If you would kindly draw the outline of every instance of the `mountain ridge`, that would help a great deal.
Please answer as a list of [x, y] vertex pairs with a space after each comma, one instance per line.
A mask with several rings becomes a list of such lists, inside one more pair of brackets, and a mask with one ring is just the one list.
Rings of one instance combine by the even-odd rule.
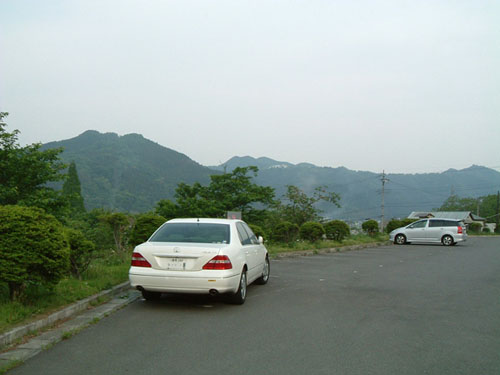
[[[89, 130], [71, 139], [47, 143], [42, 148], [65, 147], [61, 157], [67, 163], [75, 161], [82, 186], [82, 192], [87, 208], [104, 207], [121, 211], [140, 212], [151, 210], [159, 199], [174, 199], [176, 186], [182, 182], [208, 184], [212, 175], [225, 171], [230, 172], [236, 167], [257, 166], [260, 170], [254, 181], [260, 185], [274, 187], [278, 199], [285, 193], [287, 185], [294, 185], [311, 195], [317, 186], [325, 186], [341, 195], [341, 209], [324, 203], [319, 206], [327, 217], [355, 220], [370, 218], [379, 218], [381, 209], [381, 174], [367, 171], [355, 171], [342, 167], [320, 167], [310, 163], [295, 164], [266, 157], [235, 156], [218, 166], [204, 166], [191, 159], [186, 155], [152, 141], [136, 133], [120, 135]], [[500, 173], [487, 167], [473, 165], [462, 170], [449, 169], [444, 172], [411, 174], [397, 173], [385, 175], [389, 180], [385, 185], [385, 218], [405, 217], [412, 211], [424, 211], [439, 207], [452, 192], [462, 196], [476, 197], [495, 193], [500, 186]]]

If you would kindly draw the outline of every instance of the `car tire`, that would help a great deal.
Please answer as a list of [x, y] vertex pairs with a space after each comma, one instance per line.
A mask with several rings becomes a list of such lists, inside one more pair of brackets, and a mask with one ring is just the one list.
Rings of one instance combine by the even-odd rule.
[[241, 274], [240, 279], [240, 280], [237, 292], [234, 294], [230, 295], [229, 300], [230, 303], [238, 305], [242, 305], [245, 301], [246, 300], [247, 288], [247, 279], [246, 270], [244, 269]]
[[400, 245], [406, 244], [406, 236], [402, 234], [399, 234], [395, 236], [395, 238], [394, 243]]
[[144, 290], [141, 291], [141, 292], [144, 299], [148, 301], [153, 301], [158, 300], [161, 298], [161, 294], [160, 292], [156, 292]]
[[451, 246], [454, 242], [454, 238], [449, 235], [444, 235], [441, 241], [444, 246]]
[[262, 285], [267, 284], [270, 274], [270, 265], [269, 258], [266, 256], [262, 275], [254, 282], [257, 284]]

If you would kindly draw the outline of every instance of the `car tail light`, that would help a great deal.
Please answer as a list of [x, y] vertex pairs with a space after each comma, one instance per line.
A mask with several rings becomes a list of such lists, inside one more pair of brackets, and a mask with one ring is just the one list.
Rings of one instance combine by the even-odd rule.
[[134, 252], [132, 255], [132, 260], [131, 264], [132, 266], [141, 267], [151, 267], [151, 265], [140, 253]]
[[228, 256], [224, 255], [217, 255], [204, 265], [203, 268], [205, 270], [223, 270], [232, 269], [232, 264]]
[[462, 226], [458, 226], [457, 231], [458, 234], [462, 234], [463, 233], [463, 229]]

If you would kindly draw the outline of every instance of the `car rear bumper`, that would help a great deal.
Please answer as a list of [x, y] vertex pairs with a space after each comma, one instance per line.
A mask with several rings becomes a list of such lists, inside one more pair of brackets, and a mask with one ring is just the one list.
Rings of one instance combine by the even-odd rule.
[[236, 292], [238, 288], [240, 279], [240, 275], [233, 272], [229, 273], [226, 271], [213, 271], [177, 272], [161, 271], [138, 267], [131, 267], [129, 274], [130, 283], [132, 287], [149, 291], [183, 293], [190, 293], [207, 294], [211, 291], [215, 290], [220, 293]]

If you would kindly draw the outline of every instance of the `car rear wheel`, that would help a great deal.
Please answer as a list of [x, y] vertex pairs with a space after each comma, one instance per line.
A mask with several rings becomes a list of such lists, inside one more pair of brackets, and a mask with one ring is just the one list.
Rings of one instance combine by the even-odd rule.
[[396, 235], [395, 239], [395, 243], [399, 245], [402, 245], [406, 243], [406, 238], [403, 234], [399, 234], [397, 235]]
[[240, 279], [240, 281], [238, 289], [236, 293], [230, 296], [230, 299], [229, 299], [232, 304], [236, 304], [240, 305], [244, 303], [246, 298], [247, 287], [247, 283], [246, 270], [243, 270]]
[[270, 264], [269, 259], [266, 255], [266, 257], [262, 274], [262, 276], [255, 281], [256, 284], [263, 285], [267, 283], [269, 279], [270, 271]]
[[449, 246], [453, 244], [454, 242], [453, 238], [450, 235], [446, 235], [442, 237], [442, 244], [445, 246]]
[[161, 296], [161, 293], [159, 292], [155, 292], [143, 290], [141, 292], [144, 299], [150, 301], [159, 300]]

